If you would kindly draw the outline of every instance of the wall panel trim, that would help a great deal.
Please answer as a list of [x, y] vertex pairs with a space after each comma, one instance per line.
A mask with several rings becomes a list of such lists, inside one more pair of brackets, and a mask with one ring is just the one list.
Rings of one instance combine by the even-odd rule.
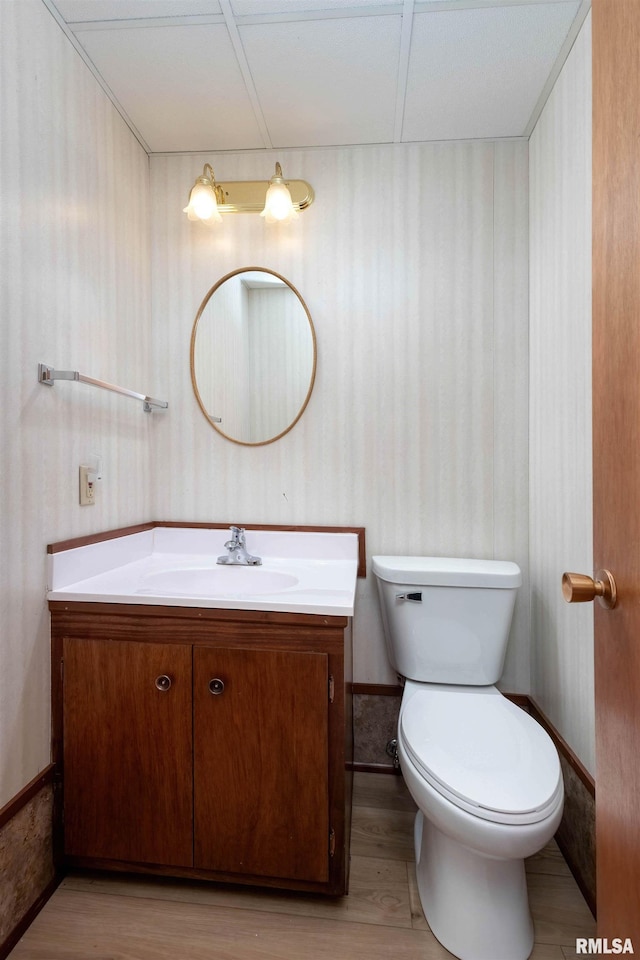
[[26, 932], [39, 913], [56, 890], [62, 880], [62, 876], [56, 876], [43, 891], [36, 901], [32, 905], [4, 942], [0, 943], [0, 960], [5, 960], [21, 938]]
[[[0, 942], [0, 960], [5, 960], [19, 941], [40, 911], [52, 895], [62, 879], [62, 876], [55, 875], [13, 928], [4, 941]], [[41, 790], [53, 782], [54, 778], [55, 765], [51, 762], [17, 794], [6, 804], [0, 810], [0, 830], [27, 805]]]
[[550, 736], [558, 751], [572, 768], [592, 797], [595, 797], [596, 784], [594, 779], [561, 735], [532, 698], [528, 697], [530, 713], [540, 724]]
[[10, 820], [45, 786], [53, 781], [55, 765], [51, 763], [44, 769], [4, 806], [0, 810], [0, 829]]

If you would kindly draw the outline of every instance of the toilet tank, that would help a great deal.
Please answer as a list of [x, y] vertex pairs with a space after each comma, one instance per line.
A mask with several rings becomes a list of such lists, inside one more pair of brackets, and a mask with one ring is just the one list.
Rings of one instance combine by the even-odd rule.
[[373, 556], [372, 568], [377, 580], [384, 630], [390, 662], [399, 675], [416, 681], [465, 685], [486, 685], [496, 683], [502, 673], [517, 590], [521, 583], [521, 572], [517, 564], [507, 561], [430, 557]]

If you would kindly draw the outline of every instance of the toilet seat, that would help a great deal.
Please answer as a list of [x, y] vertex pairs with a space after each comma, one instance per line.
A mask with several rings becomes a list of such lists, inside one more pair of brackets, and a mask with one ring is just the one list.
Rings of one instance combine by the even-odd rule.
[[505, 824], [529, 824], [543, 820], [552, 814], [563, 797], [563, 785], [559, 760], [555, 747], [544, 729], [524, 711], [501, 695], [495, 687], [459, 687], [444, 685], [411, 684], [411, 689], [405, 691], [405, 702], [401, 712], [398, 732], [408, 755], [422, 776], [441, 794], [457, 806], [482, 819]]

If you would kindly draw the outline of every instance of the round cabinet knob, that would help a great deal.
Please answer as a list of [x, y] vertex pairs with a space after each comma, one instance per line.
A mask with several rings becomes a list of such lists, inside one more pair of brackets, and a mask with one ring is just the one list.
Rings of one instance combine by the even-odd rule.
[[161, 675], [156, 678], [155, 683], [156, 688], [161, 692], [165, 692], [169, 690], [171, 686], [172, 682], [170, 677], [166, 675]]
[[214, 695], [221, 695], [224, 691], [225, 686], [224, 681], [218, 678], [210, 679], [209, 686], [209, 691]]
[[597, 597], [602, 605], [610, 609], [616, 605], [617, 597], [616, 584], [612, 574], [606, 570], [597, 571], [596, 577], [592, 578], [586, 575], [568, 572], [564, 573], [562, 579], [562, 591], [564, 599], [569, 603], [587, 602], [592, 601]]

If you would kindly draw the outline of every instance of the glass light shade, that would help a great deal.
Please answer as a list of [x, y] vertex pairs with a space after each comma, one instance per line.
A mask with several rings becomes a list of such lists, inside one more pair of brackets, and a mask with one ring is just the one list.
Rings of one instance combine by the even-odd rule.
[[217, 203], [214, 190], [210, 184], [200, 182], [196, 182], [191, 191], [188, 205], [183, 212], [187, 213], [188, 219], [192, 221], [200, 220], [206, 223], [222, 222], [222, 218], [217, 207]]
[[264, 217], [267, 223], [286, 223], [298, 218], [299, 214], [294, 208], [290, 192], [284, 183], [280, 180], [274, 177], [271, 182], [266, 194], [265, 202], [265, 206], [260, 215]]

